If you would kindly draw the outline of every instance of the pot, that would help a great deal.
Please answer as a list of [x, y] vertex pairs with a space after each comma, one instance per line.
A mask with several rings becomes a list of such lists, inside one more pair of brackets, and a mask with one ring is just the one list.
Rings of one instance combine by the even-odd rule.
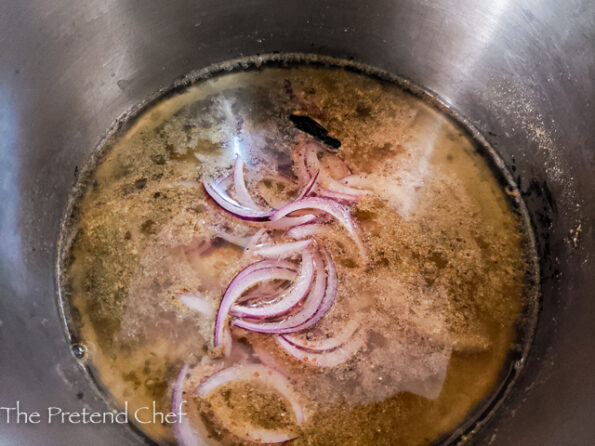
[[[513, 387], [494, 404], [492, 414], [473, 428], [468, 444], [529, 445], [592, 444], [595, 440], [592, 417], [595, 412], [594, 272], [595, 160], [593, 123], [595, 92], [595, 4], [587, 0], [514, 2], [507, 0], [487, 2], [435, 0], [314, 1], [214, 0], [163, 2], [118, 1], [54, 2], [23, 0], [0, 4], [0, 235], [0, 406], [18, 407], [25, 414], [16, 422], [6, 423], [6, 411], [0, 409], [0, 443], [38, 445], [87, 444], [91, 445], [142, 444], [146, 441], [125, 424], [79, 424], [47, 419], [50, 406], [66, 411], [107, 411], [106, 402], [94, 389], [74, 357], [78, 348], [66, 342], [57, 304], [55, 278], [56, 245], [67, 200], [80, 169], [113, 122], [148, 97], [193, 70], [238, 57], [277, 52], [313, 53], [354, 60], [400, 76], [432, 91], [482, 133], [498, 153], [519, 186], [532, 221], [540, 260], [541, 310], [532, 348]], [[39, 424], [30, 414], [40, 412]]]

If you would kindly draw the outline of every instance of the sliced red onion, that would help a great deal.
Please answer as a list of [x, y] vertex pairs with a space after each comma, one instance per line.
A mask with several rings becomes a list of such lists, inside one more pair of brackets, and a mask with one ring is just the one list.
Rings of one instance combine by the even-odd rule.
[[214, 233], [215, 236], [224, 240], [230, 243], [240, 247], [245, 248], [251, 240], [251, 236], [245, 237], [229, 233], [223, 230], [221, 230]]
[[279, 298], [281, 294], [285, 291], [286, 287], [280, 285], [272, 282], [262, 282], [262, 283], [254, 287], [242, 295], [236, 302], [238, 304], [257, 300], [261, 302], [265, 302], [275, 300]]
[[[244, 329], [257, 332], [273, 334], [279, 334], [290, 333], [302, 330], [313, 325], [325, 315], [334, 301], [336, 293], [336, 275], [333, 264], [329, 268], [331, 284], [326, 280], [324, 272], [324, 261], [315, 252], [316, 274], [316, 279], [311, 291], [300, 311], [280, 321], [266, 322], [255, 322], [244, 319], [234, 321], [235, 325]], [[327, 308], [323, 313], [322, 308]], [[309, 322], [316, 318], [315, 322]], [[333, 286], [335, 291], [333, 295]]]
[[288, 262], [281, 262], [270, 260], [265, 260], [248, 266], [235, 276], [228, 286], [220, 303], [217, 311], [213, 347], [217, 347], [223, 343], [226, 324], [225, 323], [229, 312], [232, 306], [243, 293], [252, 286], [262, 281], [279, 279], [284, 280], [291, 280], [295, 279], [295, 269], [294, 265]]
[[243, 220], [256, 221], [267, 221], [274, 211], [275, 210], [259, 210], [245, 207], [231, 199], [227, 194], [205, 181], [202, 182], [202, 183], [206, 192], [222, 209]]
[[318, 170], [310, 179], [303, 189], [301, 193], [299, 195], [297, 199], [299, 200], [307, 196], [313, 189], [319, 176], [320, 172], [320, 170]]
[[351, 319], [347, 324], [343, 326], [340, 332], [331, 337], [327, 337], [320, 339], [308, 340], [305, 335], [298, 335], [297, 333], [282, 335], [280, 336], [294, 346], [301, 350], [312, 353], [320, 353], [332, 351], [344, 345], [352, 338], [359, 328], [359, 320]]
[[239, 204], [248, 208], [259, 210], [260, 208], [254, 201], [250, 195], [246, 187], [244, 175], [244, 163], [241, 157], [238, 155], [235, 162], [233, 171], [234, 185], [234, 189], [236, 198]]
[[[303, 304], [298, 313], [292, 315], [285, 319], [284, 324], [290, 324], [297, 325], [311, 318], [316, 312], [320, 306], [324, 296], [326, 287], [326, 281], [324, 263], [318, 252], [314, 252], [313, 256], [315, 271], [315, 276], [314, 283]], [[259, 325], [259, 329], [263, 329], [263, 326], [276, 326], [274, 322], [269, 325], [266, 322]]]
[[276, 221], [267, 223], [267, 227], [271, 229], [275, 229], [284, 230], [297, 226], [315, 221], [317, 217], [312, 214], [307, 214], [294, 217], [284, 217]]
[[280, 259], [290, 257], [295, 254], [299, 254], [312, 244], [312, 240], [301, 240], [299, 241], [276, 244], [255, 246], [257, 247], [251, 249], [251, 253], [266, 258], [276, 258]]
[[272, 221], [276, 221], [295, 211], [306, 209], [316, 209], [326, 213], [334, 217], [348, 232], [357, 245], [363, 259], [367, 259], [367, 253], [359, 234], [359, 229], [356, 223], [353, 219], [348, 209], [333, 200], [316, 197], [310, 197], [299, 200], [287, 205], [276, 211], [270, 217]]
[[[197, 395], [201, 398], [207, 398], [215, 391], [222, 386], [230, 382], [247, 381], [259, 381], [267, 387], [271, 387], [285, 399], [290, 405], [296, 421], [298, 425], [303, 426], [306, 420], [305, 413], [299, 402], [299, 398], [293, 389], [288, 379], [283, 375], [275, 370], [260, 364], [243, 364], [241, 365], [235, 365], [217, 372], [201, 383], [196, 390]], [[262, 439], [263, 443], [269, 441]]]
[[[238, 156], [234, 165], [233, 176], [229, 175], [213, 185], [206, 181], [201, 182], [207, 194], [223, 209], [237, 217], [245, 220], [256, 221], [267, 221], [274, 211], [273, 209], [267, 210], [262, 210], [254, 201], [247, 190], [244, 177], [244, 161]], [[308, 195], [313, 189], [316, 183], [318, 176], [318, 171], [312, 175], [309, 175], [302, 191], [298, 197], [300, 199]], [[237, 201], [233, 200], [226, 191], [231, 183], [232, 177]]]
[[323, 197], [330, 198], [347, 203], [354, 203], [358, 201], [359, 197], [355, 195], [338, 192], [324, 187], [318, 187], [316, 193], [316, 195]]
[[310, 143], [304, 147], [305, 164], [307, 169], [310, 173], [318, 171], [320, 172], [320, 176], [319, 181], [322, 186], [339, 193], [355, 196], [363, 195], [367, 193], [367, 192], [347, 186], [331, 177], [322, 167], [318, 159], [318, 144]]
[[217, 190], [226, 195], [227, 195], [227, 190], [229, 189], [233, 182], [233, 174], [229, 174], [227, 175], [216, 182], [215, 182], [214, 186]]
[[207, 317], [212, 317], [214, 312], [214, 307], [212, 303], [202, 297], [192, 293], [186, 292], [178, 292], [180, 293], [175, 293], [175, 297], [183, 304], [187, 307], [192, 310], [200, 313]]
[[[314, 274], [314, 262], [312, 254], [307, 249], [302, 256], [301, 269], [299, 275], [295, 280], [293, 286], [276, 301], [273, 303], [252, 307], [241, 305], [236, 305], [232, 306], [233, 313], [238, 316], [242, 317], [263, 318], [269, 318], [278, 316], [286, 313], [290, 311], [306, 297], [311, 286]], [[252, 277], [260, 277], [257, 272]], [[246, 283], [250, 283], [250, 280], [245, 279]]]
[[[230, 176], [226, 177], [214, 186], [204, 180], [202, 183], [207, 194], [222, 208], [233, 215], [243, 220], [256, 221], [267, 221], [274, 211], [273, 209], [267, 210], [261, 210], [255, 202], [251, 199], [243, 181], [243, 162], [238, 156], [234, 169], [234, 175], [236, 186], [236, 193], [238, 201], [233, 200], [226, 192], [228, 185]], [[310, 179], [300, 194], [298, 200], [309, 194], [313, 189], [319, 174], [315, 173]], [[288, 224], [302, 224], [306, 219], [304, 215], [298, 220], [287, 220], [280, 222], [272, 226], [280, 226], [280, 229], [284, 229]], [[310, 216], [307, 219], [312, 219], [316, 217]], [[252, 202], [248, 202], [248, 197]]]
[[313, 317], [304, 322], [299, 325], [294, 327], [290, 330], [285, 331], [284, 333], [290, 333], [305, 330], [311, 328], [323, 318], [330, 310], [334, 304], [336, 298], [338, 287], [338, 279], [335, 265], [329, 252], [323, 248], [322, 251], [323, 258], [327, 269], [327, 274], [326, 289], [322, 301]]
[[[280, 298], [279, 297], [288, 287], [284, 284], [290, 281], [286, 281], [282, 284], [276, 283], [273, 281], [264, 281], [253, 287], [246, 292], [242, 294], [242, 296], [236, 300], [236, 303], [242, 303], [256, 300], [263, 301], [269, 301]], [[297, 278], [298, 270], [297, 266], [290, 262], [284, 262], [283, 263], [285, 268], [294, 272], [294, 280], [296, 276]]]
[[174, 385], [172, 399], [172, 412], [176, 413], [178, 417], [174, 426], [174, 434], [179, 446], [202, 446], [206, 443], [191, 426], [189, 420], [184, 415], [184, 408], [183, 391], [186, 377], [189, 368], [187, 364], [185, 364], [180, 371]]
[[[294, 318], [290, 317], [281, 321], [269, 322], [252, 322], [251, 320], [243, 319], [237, 319], [233, 322], [235, 326], [253, 332], [271, 334], [279, 334], [292, 333], [301, 330], [301, 328], [296, 328]], [[294, 317], [299, 315], [301, 313], [296, 313]]]
[[345, 362], [354, 356], [362, 347], [364, 343], [364, 336], [357, 336], [353, 337], [350, 342], [331, 350], [324, 351], [320, 353], [316, 353], [305, 351], [294, 345], [281, 336], [274, 336], [277, 342], [289, 355], [300, 361], [313, 366], [327, 368], [335, 367]]
[[[316, 235], [320, 233], [323, 228], [322, 224], [313, 223], [294, 227], [290, 229], [286, 232], [287, 236], [297, 240], [302, 239]], [[289, 218], [288, 216], [283, 218]]]
[[245, 249], [250, 249], [257, 245], [260, 241], [266, 234], [266, 229], [262, 228], [261, 228], [252, 235], [245, 246]]
[[322, 302], [326, 291], [326, 278], [325, 263], [317, 250], [313, 255], [315, 270], [315, 279], [306, 301], [303, 305], [298, 314], [291, 316], [292, 323], [299, 324], [308, 320], [316, 313]]

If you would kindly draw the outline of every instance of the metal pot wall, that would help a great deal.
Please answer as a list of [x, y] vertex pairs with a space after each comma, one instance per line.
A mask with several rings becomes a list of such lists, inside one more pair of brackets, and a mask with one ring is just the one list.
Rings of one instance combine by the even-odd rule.
[[[534, 225], [541, 259], [542, 309], [534, 344], [521, 376], [491, 419], [470, 439], [473, 444], [581, 445], [595, 443], [594, 334], [593, 326], [595, 277], [593, 265], [595, 200], [593, 175], [595, 171], [595, 3], [588, 0], [471, 1], [425, 0], [325, 1], [221, 0], [175, 1], [65, 1], [6, 0], [0, 4], [0, 304], [0, 407], [19, 403], [21, 410], [47, 412], [48, 405], [73, 410], [105, 410], [105, 402], [92, 390], [65, 340], [56, 305], [54, 269], [60, 220], [79, 169], [114, 120], [140, 101], [192, 70], [239, 56], [277, 52], [308, 52], [353, 59], [402, 76], [433, 91], [476, 126], [499, 153], [520, 186]], [[119, 424], [5, 423], [0, 410], [0, 444], [54, 445], [75, 444], [101, 445], [142, 444], [143, 439]]]

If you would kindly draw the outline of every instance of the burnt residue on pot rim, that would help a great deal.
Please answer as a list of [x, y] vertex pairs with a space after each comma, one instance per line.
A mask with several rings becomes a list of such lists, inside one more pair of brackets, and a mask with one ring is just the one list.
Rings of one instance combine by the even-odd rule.
[[[520, 189], [521, 177], [515, 179], [495, 150], [481, 133], [466, 119], [435, 93], [419, 86], [409, 80], [357, 62], [320, 55], [295, 53], [276, 53], [236, 59], [191, 72], [174, 81], [170, 86], [161, 89], [120, 116], [97, 145], [86, 165], [75, 170], [75, 183], [62, 219], [55, 270], [58, 311], [65, 328], [65, 335], [75, 359], [83, 369], [97, 395], [105, 400], [110, 409], [117, 409], [100, 382], [94, 376], [92, 368], [86, 360], [86, 348], [77, 329], [76, 310], [69, 306], [69, 292], [65, 275], [70, 261], [70, 248], [75, 231], [70, 230], [78, 218], [77, 204], [90, 183], [95, 169], [114, 144], [137, 120], [144, 112], [163, 99], [173, 96], [195, 83], [228, 72], [242, 70], [258, 70], [268, 67], [290, 68], [300, 64], [343, 69], [372, 77], [382, 82], [396, 84], [447, 115], [455, 124], [475, 142], [477, 152], [484, 157], [507, 194], [511, 208], [516, 212], [524, 224], [525, 252], [533, 253], [527, 260], [529, 267], [527, 271], [526, 283], [528, 288], [527, 297], [517, 329], [517, 342], [509, 355], [508, 366], [504, 368], [499, 385], [453, 433], [438, 440], [438, 444], [455, 444], [465, 442], [491, 419], [496, 411], [506, 400], [523, 368], [530, 351], [540, 306], [540, 259], [547, 258], [548, 245], [541, 242], [545, 230], [547, 235], [547, 216], [532, 220], [523, 199], [536, 190], [542, 198], [552, 197], [547, 185], [537, 180], [531, 180], [532, 189]], [[130, 423], [128, 426], [149, 443], [154, 443]], [[557, 212], [552, 198], [544, 202], [552, 202], [546, 212]], [[541, 234], [539, 245], [533, 233]]]

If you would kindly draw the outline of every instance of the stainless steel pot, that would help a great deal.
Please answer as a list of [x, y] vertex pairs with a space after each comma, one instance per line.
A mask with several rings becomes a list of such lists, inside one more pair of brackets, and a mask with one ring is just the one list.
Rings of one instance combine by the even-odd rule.
[[[307, 52], [354, 59], [408, 78], [438, 94], [482, 132], [499, 153], [519, 184], [534, 224], [541, 260], [542, 310], [532, 351], [518, 381], [495, 413], [470, 440], [474, 444], [578, 445], [595, 443], [593, 416], [595, 412], [594, 270], [595, 162], [595, 3], [589, 0], [463, 1], [434, 0], [314, 1], [233, 0], [161, 1], [74, 1], [6, 0], [0, 4], [0, 192], [0, 406], [14, 406], [18, 400], [21, 410], [46, 412], [49, 405], [69, 410], [105, 410], [105, 402], [93, 391], [65, 340], [56, 305], [54, 268], [60, 219], [79, 169], [113, 121], [136, 104], [189, 71], [239, 56], [277, 52]], [[126, 427], [116, 424], [5, 423], [0, 409], [0, 444], [54, 445], [77, 444], [99, 445], [140, 444], [144, 441]]]

